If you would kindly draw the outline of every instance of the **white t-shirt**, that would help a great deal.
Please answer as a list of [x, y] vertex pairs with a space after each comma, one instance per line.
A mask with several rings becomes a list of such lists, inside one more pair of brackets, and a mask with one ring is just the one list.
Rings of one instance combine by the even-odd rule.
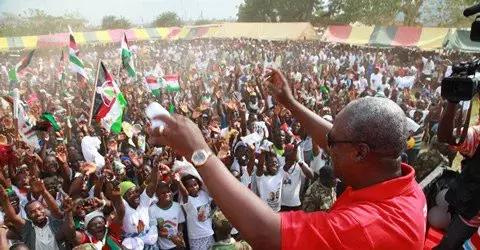
[[283, 181], [281, 195], [281, 201], [282, 199], [281, 205], [284, 206], [295, 207], [301, 205], [300, 196], [300, 191], [302, 179], [304, 176], [300, 166], [297, 161], [287, 172], [282, 168], [283, 173], [284, 173], [283, 177]]
[[366, 71], [364, 66], [362, 65], [358, 67], [357, 73], [360, 74], [364, 74], [365, 72]]
[[[172, 206], [168, 209], [165, 210], [161, 208], [156, 204], [153, 204], [149, 209], [150, 221], [149, 225], [153, 231], [154, 231], [158, 234], [158, 230], [157, 226], [159, 222], [163, 224], [162, 228], [168, 229], [168, 236], [174, 236], [178, 234], [178, 225], [185, 222], [185, 217], [181, 207], [179, 203], [173, 202]], [[166, 238], [158, 237], [158, 246], [162, 249], [171, 249], [176, 247], [174, 243], [170, 240]]]
[[236, 158], [235, 158], [233, 163], [230, 168], [231, 171], [236, 171], [240, 173], [240, 169], [242, 170], [242, 174], [240, 177], [240, 181], [244, 186], [249, 187], [252, 181], [252, 177], [248, 172], [248, 166], [240, 166]]
[[382, 82], [383, 75], [380, 73], [376, 74], [372, 73], [371, 76], [371, 86], [373, 90], [377, 91], [377, 90], [380, 86], [381, 88]]
[[249, 187], [252, 181], [252, 177], [248, 172], [248, 167], [246, 166], [241, 166], [242, 170], [242, 176], [240, 176], [240, 180], [241, 182], [244, 186]]
[[403, 89], [406, 88], [411, 89], [414, 84], [415, 80], [415, 76], [405, 76], [403, 77], [396, 77], [395, 80], [397, 85], [399, 89]]
[[[279, 212], [281, 207], [281, 202], [283, 175], [284, 171], [280, 168], [275, 176], [264, 175], [260, 176], [255, 175], [256, 187], [260, 198], [276, 212]], [[284, 165], [279, 165], [282, 166]]]
[[368, 82], [366, 78], [362, 77], [360, 77], [358, 81], [355, 81], [353, 82], [357, 89], [357, 93], [362, 93], [368, 86]]
[[433, 72], [435, 68], [435, 66], [433, 60], [429, 60], [423, 57], [422, 56], [422, 60], [424, 64], [424, 66], [422, 72], [423, 74], [427, 75], [431, 75]]
[[153, 199], [146, 194], [146, 190], [145, 190], [140, 196], [140, 203], [138, 207], [134, 210], [123, 198], [122, 200], [125, 207], [125, 215], [123, 221], [123, 225], [122, 229], [124, 233], [130, 234], [143, 233], [136, 230], [140, 220], [144, 223], [144, 233], [149, 229], [149, 206], [153, 203]]
[[187, 225], [189, 239], [198, 239], [210, 236], [214, 234], [212, 227], [211, 210], [210, 206], [212, 199], [206, 191], [200, 190], [197, 197], [188, 196], [188, 202], [182, 205], [185, 208]]

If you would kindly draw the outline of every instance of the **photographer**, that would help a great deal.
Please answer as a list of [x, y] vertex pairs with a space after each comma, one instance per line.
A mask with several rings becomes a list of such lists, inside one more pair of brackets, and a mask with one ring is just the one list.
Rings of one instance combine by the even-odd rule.
[[[478, 196], [480, 189], [480, 150], [480, 125], [478, 124], [468, 127], [468, 131], [456, 131], [457, 135], [462, 133], [462, 138], [458, 144], [453, 135], [455, 118], [458, 107], [458, 102], [448, 101], [439, 124], [438, 138], [440, 142], [448, 143], [453, 151], [461, 153], [464, 157], [460, 174], [450, 186], [445, 198], [449, 205], [450, 209], [456, 213], [452, 219], [446, 234], [439, 245], [437, 249], [458, 249], [476, 230], [479, 226], [478, 219], [478, 213], [480, 209], [480, 196]], [[467, 122], [469, 122], [469, 115], [467, 115]]]

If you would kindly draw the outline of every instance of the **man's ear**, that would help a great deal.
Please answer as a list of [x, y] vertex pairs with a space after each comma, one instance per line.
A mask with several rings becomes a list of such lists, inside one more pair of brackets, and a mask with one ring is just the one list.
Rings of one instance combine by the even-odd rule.
[[357, 151], [355, 156], [355, 160], [358, 161], [362, 161], [366, 159], [369, 152], [370, 152], [370, 148], [367, 144], [363, 143], [359, 143], [356, 147]]

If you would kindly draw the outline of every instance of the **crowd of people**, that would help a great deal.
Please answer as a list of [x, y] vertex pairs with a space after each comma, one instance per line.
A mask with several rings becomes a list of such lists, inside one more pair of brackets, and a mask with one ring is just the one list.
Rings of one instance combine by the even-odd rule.
[[[341, 109], [354, 100], [370, 96], [390, 99], [401, 107], [408, 119], [407, 150], [402, 153], [402, 161], [414, 167], [418, 182], [439, 165], [450, 166], [456, 153], [436, 141], [436, 135], [443, 105], [440, 90], [441, 80], [451, 72], [451, 63], [470, 59], [471, 55], [454, 52], [430, 52], [409, 48], [368, 48], [308, 41], [264, 41], [244, 39], [201, 39], [193, 40], [135, 42], [131, 44], [138, 76], [132, 78], [122, 69], [118, 44], [81, 45], [79, 56], [89, 68], [90, 79], [80, 83], [74, 74], [65, 71], [66, 78], [59, 77], [60, 49], [45, 48], [37, 50], [27, 70], [15, 81], [9, 81], [8, 72], [18, 61], [20, 52], [1, 52], [0, 88], [2, 97], [0, 109], [0, 246], [20, 249], [252, 249], [216, 205], [201, 177], [189, 159], [167, 146], [155, 146], [148, 143], [151, 121], [145, 116], [145, 107], [154, 100], [171, 112], [188, 117], [198, 125], [209, 147], [239, 182], [252, 191], [275, 212], [303, 210], [307, 212], [328, 211], [346, 187], [335, 176], [328, 151], [312, 140], [312, 133], [290, 111], [274, 98], [266, 68], [280, 69], [290, 84], [294, 98], [329, 122], [334, 122]], [[102, 60], [113, 75], [128, 103], [123, 115], [122, 133], [117, 134], [108, 131], [93, 119], [91, 123], [91, 103], [95, 88], [94, 82], [98, 60]], [[44, 112], [52, 114], [60, 129], [34, 126], [40, 144], [37, 149], [19, 133], [18, 118], [13, 113], [15, 103], [11, 94], [17, 91], [25, 106], [28, 122], [41, 125]], [[179, 74], [180, 91], [163, 90], [156, 96], [146, 87], [145, 78], [151, 76], [159, 79], [168, 74]]]

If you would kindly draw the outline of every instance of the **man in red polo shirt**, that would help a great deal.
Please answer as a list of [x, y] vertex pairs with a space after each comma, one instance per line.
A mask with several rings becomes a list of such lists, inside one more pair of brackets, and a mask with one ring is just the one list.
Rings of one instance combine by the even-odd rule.
[[311, 135], [317, 144], [329, 152], [333, 163], [335, 174], [348, 188], [338, 199], [328, 213], [322, 212], [305, 213], [300, 211], [275, 214], [267, 205], [234, 178], [218, 158], [207, 153], [209, 149], [198, 127], [185, 117], [178, 116], [172, 117], [163, 116], [157, 117], [167, 125], [163, 128], [150, 131], [150, 143], [156, 145], [161, 144], [169, 146], [186, 157], [191, 157], [216, 203], [244, 238], [256, 249], [423, 249], [426, 221], [426, 200], [414, 177], [414, 171], [409, 165], [401, 165], [400, 154], [404, 151], [407, 137], [405, 115], [398, 105], [386, 98], [362, 98], [347, 105], [337, 116], [333, 125], [306, 108], [294, 99], [286, 79], [279, 71], [273, 70], [269, 76], [273, 86], [272, 90], [277, 100], [289, 109]]

